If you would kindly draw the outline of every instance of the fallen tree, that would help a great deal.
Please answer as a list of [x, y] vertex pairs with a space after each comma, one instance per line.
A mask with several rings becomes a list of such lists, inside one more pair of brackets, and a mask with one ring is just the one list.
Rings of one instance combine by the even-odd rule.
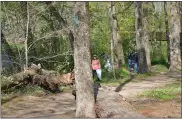
[[2, 83], [1, 88], [2, 92], [4, 90], [6, 90], [15, 86], [25, 85], [30, 83], [33, 84], [38, 85], [49, 91], [54, 92], [60, 89], [57, 87], [60, 85], [68, 85], [73, 84], [74, 76], [73, 72], [72, 72], [65, 74], [60, 75], [60, 74], [54, 71], [50, 71], [48, 70], [42, 69], [40, 64], [37, 65], [33, 64], [30, 67], [26, 68], [23, 69], [25, 70], [21, 72], [13, 75], [7, 78], [9, 80], [4, 83]]
[[121, 96], [117, 93], [114, 91], [106, 89], [102, 90], [100, 90], [97, 97], [96, 108], [96, 113], [98, 118], [118, 118], [135, 117], [139, 117], [144, 118], [144, 116], [140, 115], [142, 114], [137, 113], [133, 106], [125, 100], [124, 100], [122, 96]]
[[27, 82], [31, 82], [32, 77], [36, 74], [39, 74], [41, 71], [41, 67], [42, 66], [33, 64], [28, 68], [24, 68], [24, 71], [21, 72], [13, 75], [9, 77], [6, 77], [6, 80], [1, 81], [1, 89], [2, 91], [18, 85], [22, 85], [21, 84], [23, 85], [29, 83]]

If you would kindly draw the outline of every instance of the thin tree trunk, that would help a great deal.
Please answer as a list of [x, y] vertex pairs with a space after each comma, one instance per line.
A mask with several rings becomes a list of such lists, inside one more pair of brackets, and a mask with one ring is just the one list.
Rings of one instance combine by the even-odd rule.
[[95, 104], [93, 86], [92, 88], [93, 83], [91, 65], [91, 56], [90, 49], [89, 22], [88, 17], [89, 19], [88, 12], [88, 2], [75, 2], [74, 9], [73, 7], [74, 18], [78, 22], [74, 22], [74, 69], [75, 73], [76, 93], [76, 117], [87, 117], [94, 118], [96, 117], [95, 108]]
[[25, 45], [25, 59], [26, 61], [25, 66], [28, 67], [28, 46], [27, 48], [28, 44], [28, 40], [29, 26], [29, 10], [28, 1], [27, 4], [27, 19], [26, 32]]
[[138, 63], [139, 67], [138, 69], [138, 73], [144, 73], [149, 72], [148, 66], [147, 63], [146, 55], [145, 46], [146, 42], [145, 44], [144, 41], [142, 37], [143, 37], [143, 30], [142, 25], [143, 27], [142, 20], [143, 20], [142, 17], [142, 2], [135, 2], [135, 27], [136, 37], [136, 41], [138, 56]]
[[168, 19], [167, 8], [166, 9], [167, 5], [167, 3], [168, 2], [164, 1], [164, 7], [165, 19], [165, 23], [166, 33], [165, 37], [166, 35], [167, 45], [167, 54], [168, 60], [168, 64], [170, 64], [170, 47], [169, 34], [169, 30], [168, 25], [169, 27], [168, 23]]
[[112, 13], [113, 10], [111, 9], [113, 9], [112, 4], [112, 2], [110, 2], [109, 9], [109, 14], [110, 22], [110, 26], [111, 32], [110, 33], [111, 37], [110, 41], [111, 55], [111, 61], [112, 67], [114, 78], [115, 79], [116, 79], [115, 70], [115, 62], [114, 49], [114, 37], [117, 37], [115, 36], [116, 34], [114, 32], [114, 27]]
[[170, 42], [170, 66], [169, 70], [172, 71], [176, 71], [181, 70], [181, 58], [180, 51], [181, 53], [180, 48], [180, 38], [181, 28], [181, 24], [180, 17], [181, 19], [180, 12], [180, 5], [179, 3], [181, 2], [171, 2], [170, 5], [171, 5], [170, 12], [169, 28], [170, 32], [170, 38], [169, 36]]

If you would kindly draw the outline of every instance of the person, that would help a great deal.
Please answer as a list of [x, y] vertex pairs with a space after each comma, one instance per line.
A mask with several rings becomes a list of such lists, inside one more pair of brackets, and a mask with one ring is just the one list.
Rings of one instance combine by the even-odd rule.
[[138, 55], [136, 51], [134, 54], [135, 63], [134, 64], [134, 71], [137, 72], [138, 70]]
[[132, 53], [129, 53], [128, 58], [128, 64], [130, 69], [133, 69], [136, 73], [138, 69], [138, 56], [136, 52]]
[[96, 55], [94, 55], [92, 60], [92, 64], [93, 76], [96, 75], [98, 76], [96, 77], [100, 80], [98, 81], [101, 81], [101, 66], [100, 61], [101, 60], [97, 59]]
[[109, 57], [106, 53], [104, 56], [105, 62], [106, 60], [105, 68], [110, 72], [112, 67], [111, 66], [111, 62]]

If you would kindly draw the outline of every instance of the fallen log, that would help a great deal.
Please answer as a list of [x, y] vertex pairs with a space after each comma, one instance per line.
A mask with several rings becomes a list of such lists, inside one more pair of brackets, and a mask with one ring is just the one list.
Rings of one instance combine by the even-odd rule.
[[33, 76], [32, 81], [33, 84], [36, 84], [47, 90], [49, 90], [49, 91], [54, 93], [56, 92], [60, 92], [59, 87], [59, 86], [72, 85], [73, 85], [74, 78], [72, 74], [73, 73], [66, 73], [68, 74], [56, 75], [55, 74], [41, 75], [37, 74]]
[[65, 74], [60, 75], [55, 71], [51, 71], [43, 69], [42, 69], [40, 64], [37, 65], [33, 64], [30, 67], [26, 68], [23, 69], [25, 70], [21, 72], [14, 75], [10, 77], [8, 77], [9, 81], [7, 81], [1, 85], [1, 89], [4, 90], [5, 90], [18, 85], [25, 85], [29, 83], [35, 84], [40, 86], [49, 91], [54, 92], [58, 90], [58, 85], [64, 86], [62, 85], [72, 85], [74, 82], [74, 73], [72, 72]]
[[42, 66], [33, 64], [28, 68], [24, 68], [24, 71], [20, 72], [9, 77], [8, 76], [6, 80], [3, 80], [2, 84], [1, 82], [1, 90], [5, 90], [15, 86], [18, 85], [26, 83], [25, 84], [27, 83], [25, 82], [31, 82], [32, 77], [36, 74], [40, 74], [41, 72], [41, 67]]
[[96, 113], [98, 118], [117, 118], [134, 117], [139, 117], [143, 118], [145, 117], [138, 113], [137, 113], [135, 109], [131, 105], [131, 104], [127, 102], [127, 101], [123, 99], [123, 97], [119, 95], [119, 94], [114, 91], [106, 89], [103, 90], [100, 90], [97, 97], [96, 108]]

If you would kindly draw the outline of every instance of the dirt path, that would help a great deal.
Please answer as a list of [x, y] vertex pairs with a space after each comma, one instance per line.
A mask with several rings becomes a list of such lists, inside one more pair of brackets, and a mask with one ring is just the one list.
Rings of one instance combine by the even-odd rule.
[[59, 93], [61, 94], [57, 94], [45, 96], [25, 96], [19, 97], [13, 100], [2, 105], [1, 111], [2, 117], [19, 117], [42, 118], [44, 117], [49, 118], [55, 118], [74, 117], [75, 111], [75, 103], [76, 105], [74, 98], [71, 94], [72, 93]]
[[[145, 81], [137, 82], [131, 82], [126, 84], [119, 93], [121, 95], [127, 99], [130, 100], [135, 100], [132, 98], [134, 98], [139, 94], [143, 92], [144, 90], [153, 88], [158, 87], [165, 86], [163, 85], [169, 84], [173, 82], [175, 82], [175, 78], [171, 78], [166, 75], [159, 75], [155, 76], [149, 77], [145, 79], [143, 80]], [[135, 80], [134, 78], [133, 80]]]
[[178, 94], [178, 97], [175, 99], [167, 101], [161, 101], [156, 99], [152, 99], [140, 97], [140, 98], [136, 96], [140, 94], [144, 91], [144, 90], [159, 87], [176, 82], [176, 80], [180, 78], [179, 74], [168, 75], [164, 74], [163, 75], [159, 75], [151, 77], [148, 78], [141, 82], [135, 83], [136, 82], [131, 82], [125, 85], [119, 93], [121, 95], [136, 108], [139, 113], [147, 117], [158, 118], [167, 118], [171, 117], [176, 118], [182, 117], [181, 112], [181, 94]]
[[[42, 118], [44, 117], [49, 118], [70, 117], [74, 117], [76, 104], [74, 98], [71, 94], [71, 92], [66, 92], [64, 93], [63, 93], [51, 95], [44, 96], [46, 95], [30, 96], [22, 96], [14, 99], [6, 103], [2, 104], [1, 111], [1, 117], [27, 117]], [[148, 89], [165, 85], [171, 83], [175, 81], [174, 78], [171, 78], [165, 75], [156, 75], [158, 76], [153, 76], [145, 79], [144, 81], [140, 82], [130, 82], [123, 86], [122, 90], [118, 93], [128, 100], [130, 101], [134, 101], [135, 97], [140, 93], [145, 90]], [[103, 87], [103, 89], [108, 88], [114, 91], [116, 87]], [[140, 113], [144, 114], [141, 112], [140, 112]]]

